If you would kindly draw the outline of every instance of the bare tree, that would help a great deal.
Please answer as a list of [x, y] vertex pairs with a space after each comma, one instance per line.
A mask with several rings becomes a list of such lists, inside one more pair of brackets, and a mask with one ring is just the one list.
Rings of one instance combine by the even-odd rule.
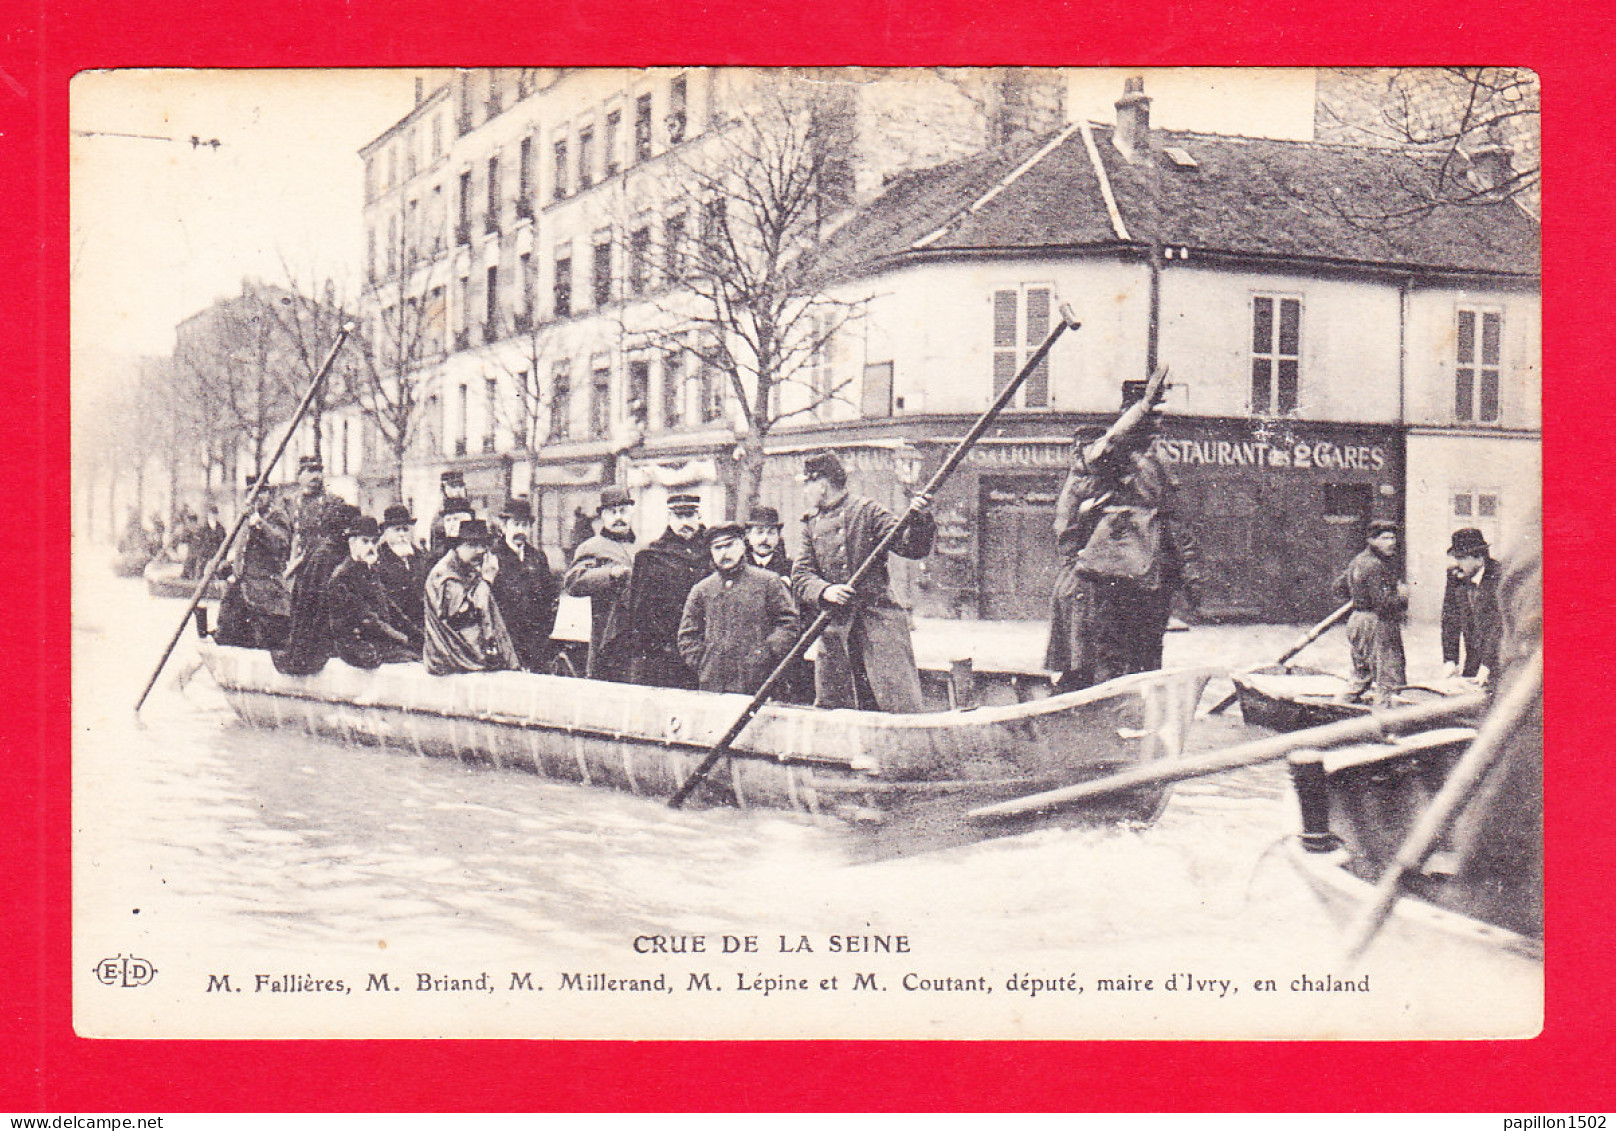
[[[260, 292], [262, 309], [276, 329], [286, 368], [286, 379], [295, 399], [311, 384], [338, 337], [343, 323], [351, 317], [340, 299], [334, 282], [328, 278], [315, 285], [299, 280], [289, 265], [282, 261], [287, 283], [285, 289], [265, 289]], [[311, 402], [308, 414], [312, 427], [316, 455], [322, 455], [323, 419], [326, 409], [353, 396], [351, 366], [336, 365]]]
[[1479, 67], [1422, 67], [1408, 68], [1335, 69], [1322, 73], [1315, 127], [1320, 139], [1409, 148], [1422, 157], [1401, 172], [1392, 201], [1337, 200], [1331, 203], [1339, 215], [1370, 227], [1392, 227], [1416, 224], [1440, 209], [1489, 206], [1512, 199], [1536, 216], [1540, 189], [1540, 84], [1534, 72], [1521, 68]]
[[[817, 254], [834, 224], [849, 208], [852, 192], [849, 157], [853, 109], [848, 94], [835, 84], [816, 83], [798, 72], [778, 72], [760, 76], [744, 116], [718, 125], [712, 136], [689, 147], [688, 155], [672, 163], [662, 187], [685, 222], [624, 231], [631, 293], [649, 257], [660, 262], [665, 299], [649, 304], [628, 304], [624, 318], [629, 340], [674, 352], [686, 350], [726, 382], [740, 411], [738, 502], [743, 511], [758, 499], [764, 466], [764, 445], [771, 431], [785, 421], [814, 413], [846, 392], [852, 381], [829, 382], [828, 352], [837, 333], [862, 311], [863, 303], [836, 297]], [[793, 398], [783, 395], [790, 386], [806, 391]]]
[[558, 355], [552, 348], [554, 322], [539, 322], [530, 311], [517, 315], [511, 340], [492, 352], [489, 365], [506, 379], [501, 383], [508, 394], [499, 398], [495, 406], [496, 419], [510, 431], [517, 449], [535, 453], [551, 438], [552, 426], [553, 385], [548, 373]]

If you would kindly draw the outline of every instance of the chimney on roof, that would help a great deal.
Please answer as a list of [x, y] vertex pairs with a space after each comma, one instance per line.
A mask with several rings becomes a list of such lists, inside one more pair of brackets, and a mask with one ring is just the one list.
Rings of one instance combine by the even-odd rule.
[[414, 80], [414, 102], [418, 107], [424, 100], [424, 77], [417, 76]]
[[1151, 98], [1144, 93], [1143, 76], [1134, 76], [1125, 80], [1125, 88], [1122, 97], [1115, 103], [1116, 121], [1112, 139], [1115, 146], [1130, 163], [1148, 154], [1147, 143], [1150, 126], [1150, 108]]

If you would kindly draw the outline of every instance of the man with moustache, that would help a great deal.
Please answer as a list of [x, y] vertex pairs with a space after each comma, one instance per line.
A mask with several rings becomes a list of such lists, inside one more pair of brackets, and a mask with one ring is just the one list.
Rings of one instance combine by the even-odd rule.
[[400, 627], [409, 634], [413, 645], [418, 652], [423, 644], [424, 607], [423, 602], [425, 578], [431, 565], [414, 541], [412, 535], [415, 521], [408, 508], [401, 504], [391, 504], [385, 510], [380, 524], [382, 543], [378, 546], [374, 570], [386, 594], [399, 615]]
[[317, 545], [327, 540], [336, 520], [334, 512], [344, 505], [343, 500], [327, 494], [324, 489], [323, 463], [319, 456], [304, 456], [299, 460], [298, 479], [301, 491], [294, 504], [291, 547], [284, 572], [286, 581], [295, 583], [304, 564], [310, 557]]
[[1489, 545], [1478, 528], [1462, 528], [1453, 533], [1448, 551], [1450, 562], [1441, 614], [1441, 641], [1446, 679], [1458, 675], [1485, 685], [1497, 672], [1502, 626], [1498, 592], [1500, 567], [1491, 557]]
[[361, 515], [350, 522], [347, 529], [348, 556], [334, 570], [326, 586], [326, 606], [333, 649], [339, 658], [355, 668], [372, 669], [386, 663], [413, 662], [420, 657], [419, 648], [405, 628], [402, 616], [388, 596], [374, 567], [381, 530], [375, 518]]
[[[754, 506], [749, 513], [745, 531], [749, 565], [770, 571], [786, 579], [789, 584], [794, 563], [786, 552], [781, 535], [783, 523], [776, 507]], [[814, 701], [814, 673], [812, 664], [806, 659], [797, 659], [778, 685], [778, 699], [783, 702], [807, 705]]]
[[1337, 596], [1353, 603], [1347, 626], [1353, 672], [1348, 690], [1339, 697], [1346, 702], [1355, 702], [1373, 687], [1373, 703], [1378, 706], [1387, 704], [1393, 693], [1406, 684], [1405, 655], [1400, 626], [1408, 601], [1408, 589], [1397, 570], [1398, 526], [1392, 521], [1378, 520], [1369, 524], [1365, 549], [1357, 555], [1333, 585]]
[[677, 639], [686, 600], [694, 585], [711, 571], [698, 495], [680, 492], [668, 497], [669, 523], [663, 534], [635, 555], [629, 586], [628, 615], [633, 634], [629, 681], [647, 686], [696, 688], [695, 673], [687, 667], [679, 651]]
[[547, 671], [555, 653], [550, 639], [556, 620], [560, 592], [546, 555], [533, 538], [533, 515], [530, 503], [525, 499], [511, 499], [500, 509], [501, 539], [492, 551], [499, 558], [499, 571], [493, 582], [493, 592], [523, 668], [535, 672]]
[[696, 673], [700, 690], [754, 694], [795, 641], [799, 630], [795, 603], [782, 576], [752, 564], [742, 525], [730, 522], [711, 529], [707, 538], [714, 571], [695, 585], [685, 603], [677, 639], [680, 654], [688, 668]]
[[422, 655], [428, 672], [435, 675], [517, 669], [521, 666], [491, 587], [499, 571], [499, 560], [488, 550], [493, 537], [483, 520], [472, 518], [460, 523], [457, 542], [429, 572], [425, 589], [425, 643]]
[[458, 471], [445, 471], [440, 476], [441, 506], [431, 525], [428, 537], [429, 556], [434, 564], [454, 545], [460, 523], [475, 513], [468, 497], [463, 473]]
[[630, 657], [627, 647], [630, 625], [628, 613], [629, 582], [633, 567], [635, 537], [630, 525], [635, 502], [623, 488], [609, 487], [602, 492], [597, 510], [601, 530], [583, 541], [575, 550], [573, 560], [564, 577], [563, 588], [568, 596], [587, 597], [591, 602], [591, 634], [586, 671], [588, 678], [628, 682]]

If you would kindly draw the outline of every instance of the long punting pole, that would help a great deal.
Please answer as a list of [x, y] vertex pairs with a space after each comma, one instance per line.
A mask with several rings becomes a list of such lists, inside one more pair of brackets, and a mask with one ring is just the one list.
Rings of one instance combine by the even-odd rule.
[[[1327, 617], [1310, 629], [1274, 662], [1275, 666], [1284, 665], [1327, 631], [1349, 615], [1352, 610], [1352, 603], [1348, 601], [1338, 608]], [[1207, 711], [1207, 715], [1220, 714], [1238, 699], [1238, 687], [1223, 699]]]
[[1401, 894], [1404, 877], [1422, 870], [1440, 838], [1445, 834], [1491, 770], [1507, 752], [1509, 739], [1513, 737], [1535, 702], [1540, 700], [1543, 683], [1543, 660], [1541, 648], [1532, 655], [1518, 677], [1483, 722], [1478, 734], [1397, 852], [1393, 862], [1377, 883], [1372, 901], [1354, 925], [1346, 944], [1344, 964], [1358, 962], [1390, 915]]
[[[730, 747], [762, 706], [788, 670], [824, 632], [833, 618], [829, 609], [821, 611], [757, 691], [739, 716], [670, 799], [669, 808], [678, 809]], [[955, 448], [919, 494], [929, 498], [934, 496], [1023, 383], [1039, 365], [1063, 333], [1081, 326], [1069, 306], [1063, 304], [1059, 309], [1060, 320], [1043, 342]], [[915, 511], [907, 509], [886, 536], [874, 547], [845, 584], [855, 588], [878, 563], [883, 561], [890, 547], [907, 528]]]
[[257, 498], [266, 485], [268, 474], [280, 459], [323, 383], [339, 352], [354, 329], [354, 322], [342, 324], [337, 338], [307, 390], [288, 429], [265, 466], [259, 471], [257, 480], [247, 497], [242, 510], [231, 530], [211, 559], [185, 611], [134, 707], [137, 714], [145, 702], [207, 588], [230, 551], [237, 536], [251, 515]]

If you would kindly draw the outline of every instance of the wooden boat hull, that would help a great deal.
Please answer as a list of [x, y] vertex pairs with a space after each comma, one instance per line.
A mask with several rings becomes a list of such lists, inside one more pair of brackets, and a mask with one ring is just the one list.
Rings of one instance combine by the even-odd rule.
[[[914, 715], [765, 705], [703, 788], [709, 802], [830, 813], [857, 819], [945, 797], [969, 799], [1013, 796], [1179, 755], [1209, 670], [1188, 670], [1131, 675], [1094, 689], [1023, 703]], [[654, 797], [671, 796], [746, 704], [745, 697], [510, 672], [434, 677], [412, 663], [361, 672], [333, 659], [318, 676], [286, 676], [276, 671], [267, 653], [202, 642], [201, 656], [241, 719], [253, 726], [292, 727], [345, 743], [393, 745], [416, 753], [526, 770], [554, 780], [614, 788]], [[1131, 817], [1155, 813], [1166, 793], [1143, 791], [1117, 805]]]
[[[1336, 697], [1347, 689], [1348, 681], [1339, 676], [1316, 668], [1272, 666], [1231, 674], [1245, 723], [1282, 732], [1290, 732], [1369, 715], [1371, 707], [1364, 703], [1338, 701]], [[1397, 691], [1393, 705], [1414, 704], [1441, 697], [1443, 693], [1434, 689], [1412, 686]]]

